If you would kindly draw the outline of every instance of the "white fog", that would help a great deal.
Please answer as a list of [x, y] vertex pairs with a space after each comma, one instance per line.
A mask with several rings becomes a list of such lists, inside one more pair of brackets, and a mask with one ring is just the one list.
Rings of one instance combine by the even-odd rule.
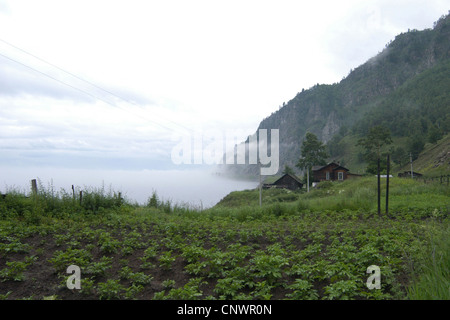
[[185, 170], [121, 170], [73, 169], [29, 167], [25, 168], [13, 167], [0, 167], [0, 192], [5, 193], [9, 190], [30, 191], [30, 183], [32, 179], [38, 179], [46, 190], [52, 183], [54, 191], [64, 190], [70, 193], [72, 185], [81, 189], [100, 188], [104, 186], [106, 193], [111, 189], [116, 192], [121, 192], [124, 198], [134, 203], [145, 204], [155, 190], [160, 200], [169, 200], [176, 204], [187, 204], [191, 206], [207, 208], [213, 206], [231, 191], [257, 188], [257, 182], [230, 179], [216, 174], [208, 170], [197, 169]]

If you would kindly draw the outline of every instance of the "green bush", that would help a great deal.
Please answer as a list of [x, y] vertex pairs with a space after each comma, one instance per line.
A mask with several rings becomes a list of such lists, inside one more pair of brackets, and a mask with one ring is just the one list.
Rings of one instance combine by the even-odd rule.
[[124, 286], [119, 283], [119, 280], [110, 279], [105, 282], [102, 282], [98, 284], [97, 289], [100, 301], [101, 300], [114, 300], [119, 299], [123, 296], [122, 295], [125, 290]]

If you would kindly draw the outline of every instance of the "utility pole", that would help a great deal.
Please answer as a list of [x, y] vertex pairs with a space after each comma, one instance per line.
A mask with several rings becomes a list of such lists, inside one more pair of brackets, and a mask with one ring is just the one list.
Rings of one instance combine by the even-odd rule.
[[307, 169], [307, 191], [309, 194], [309, 166]]
[[262, 186], [261, 169], [261, 164], [258, 158], [258, 163], [259, 167], [258, 165], [259, 173], [259, 204], [261, 208], [262, 205]]
[[378, 196], [378, 214], [382, 213], [381, 212], [380, 205], [380, 191], [381, 193], [380, 186], [380, 159], [378, 156], [377, 163], [377, 178]]
[[412, 180], [414, 178], [413, 171], [413, 163], [412, 158], [412, 154], [410, 151], [410, 158], [411, 172], [411, 176]]
[[390, 165], [390, 156], [388, 153], [387, 158], [387, 167], [386, 184], [386, 214], [388, 214], [388, 207], [389, 189], [389, 183]]

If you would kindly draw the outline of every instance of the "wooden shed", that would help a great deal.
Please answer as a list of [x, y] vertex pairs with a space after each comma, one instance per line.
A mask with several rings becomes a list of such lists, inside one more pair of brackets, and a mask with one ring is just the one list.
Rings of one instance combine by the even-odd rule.
[[265, 184], [264, 183], [263, 188], [282, 188], [292, 190], [297, 190], [302, 188], [303, 187], [303, 183], [296, 177], [290, 174], [285, 174], [282, 176], [274, 182], [270, 184]]
[[[411, 171], [405, 171], [402, 173], [398, 173], [398, 177], [411, 177]], [[413, 171], [413, 173], [412, 171], [414, 177], [420, 177], [423, 175], [421, 174]]]

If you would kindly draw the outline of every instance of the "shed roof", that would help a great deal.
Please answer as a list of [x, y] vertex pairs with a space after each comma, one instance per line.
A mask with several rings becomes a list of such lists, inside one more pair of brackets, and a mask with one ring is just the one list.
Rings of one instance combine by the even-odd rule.
[[342, 166], [341, 165], [334, 162], [331, 162], [325, 165], [315, 166], [312, 167], [312, 171], [319, 171], [331, 165], [336, 165], [336, 168], [332, 169], [335, 170], [342, 169], [348, 171], [350, 170]]
[[295, 180], [297, 182], [301, 184], [303, 184], [298, 178], [288, 173], [286, 173], [274, 182], [272, 183], [275, 184], [280, 180], [286, 176], [288, 176]]

